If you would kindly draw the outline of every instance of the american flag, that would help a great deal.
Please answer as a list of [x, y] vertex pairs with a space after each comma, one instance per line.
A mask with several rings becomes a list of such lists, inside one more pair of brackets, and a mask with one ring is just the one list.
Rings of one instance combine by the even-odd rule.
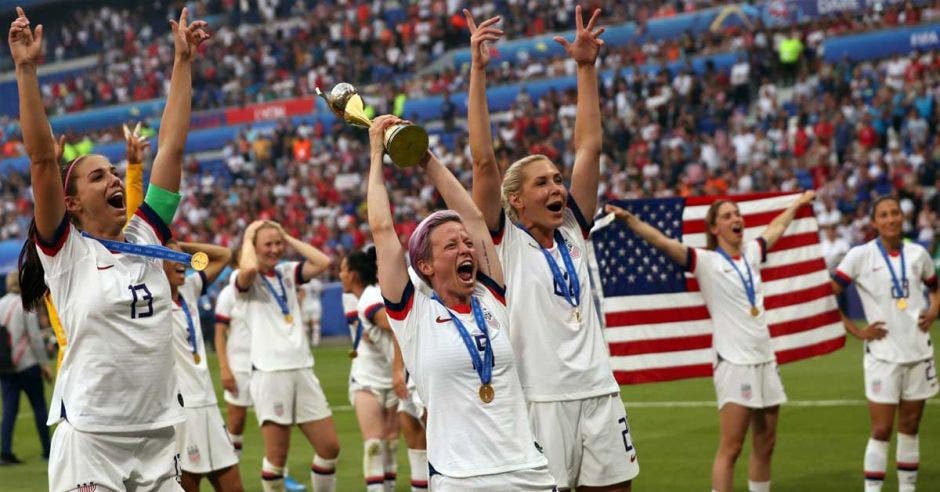
[[[592, 235], [596, 263], [595, 280], [602, 288], [601, 310], [615, 376], [620, 385], [710, 376], [712, 372], [711, 319], [694, 277], [618, 221], [599, 221]], [[761, 271], [767, 320], [778, 362], [786, 363], [835, 351], [845, 344], [845, 336], [819, 243], [818, 227], [811, 206], [801, 208], [781, 239], [770, 250]], [[708, 206], [719, 197], [692, 197], [613, 201], [666, 234], [691, 247], [706, 247], [705, 216]], [[796, 198], [796, 194], [763, 193], [729, 197], [737, 203], [745, 220], [745, 240], [755, 239], [772, 220]]]

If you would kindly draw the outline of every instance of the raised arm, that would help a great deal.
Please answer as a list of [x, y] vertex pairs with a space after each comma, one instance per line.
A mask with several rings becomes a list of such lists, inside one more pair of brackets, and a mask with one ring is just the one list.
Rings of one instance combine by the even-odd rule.
[[144, 153], [150, 144], [146, 137], [140, 135], [140, 122], [132, 131], [124, 124], [123, 129], [126, 146], [127, 164], [125, 180], [127, 221], [131, 219], [144, 200], [144, 189], [143, 185], [144, 171]]
[[231, 259], [231, 249], [216, 245], [204, 243], [188, 243], [180, 242], [179, 245], [184, 252], [191, 254], [198, 252], [205, 252], [209, 260], [208, 266], [202, 271], [206, 278], [207, 285], [213, 283]]
[[236, 278], [236, 288], [243, 291], [248, 289], [253, 283], [258, 273], [258, 264], [254, 242], [257, 230], [266, 222], [259, 220], [253, 222], [246, 228], [240, 250], [238, 262], [239, 268]]
[[385, 185], [383, 169], [384, 145], [383, 147], [385, 129], [401, 120], [393, 116], [384, 115], [375, 119], [370, 129], [370, 169], [367, 188], [368, 219], [376, 249], [379, 284], [383, 296], [391, 302], [399, 302], [409, 279], [404, 250], [395, 230], [387, 191]]
[[192, 62], [199, 45], [211, 36], [206, 32], [207, 22], [197, 20], [188, 25], [188, 8], [183, 8], [178, 22], [171, 21], [175, 52], [174, 62], [167, 101], [160, 124], [157, 153], [154, 160], [151, 176], [151, 183], [169, 192], [178, 192], [180, 187], [181, 173], [186, 138], [189, 130], [192, 98]]
[[500, 191], [502, 174], [497, 163], [492, 142], [490, 115], [486, 93], [486, 67], [490, 59], [488, 43], [497, 41], [504, 33], [493, 26], [500, 20], [499, 16], [488, 19], [477, 26], [469, 10], [464, 9], [464, 13], [471, 35], [471, 48], [472, 60], [467, 103], [467, 121], [473, 170], [472, 192], [473, 200], [482, 213], [488, 228], [494, 230], [498, 229], [502, 210]]
[[614, 205], [609, 204], [605, 206], [605, 211], [609, 213], [614, 213], [616, 219], [627, 225], [632, 231], [668, 256], [675, 262], [680, 265], [686, 268], [689, 252], [689, 248], [677, 240], [666, 236], [659, 230], [643, 221], [630, 212]]
[[16, 7], [18, 17], [12, 22], [8, 38], [11, 54], [15, 64], [15, 71], [19, 95], [20, 123], [24, 143], [30, 162], [30, 172], [34, 198], [34, 212], [37, 230], [41, 238], [52, 238], [65, 213], [64, 192], [58, 162], [56, 158], [55, 142], [45, 111], [40, 92], [37, 72], [43, 36], [43, 25], [38, 25], [33, 31], [22, 8]]
[[331, 265], [332, 261], [327, 255], [315, 247], [309, 244], [299, 240], [289, 235], [280, 224], [274, 223], [280, 231], [285, 242], [298, 253], [305, 258], [302, 268], [301, 275], [303, 281], [307, 281], [325, 271]]
[[761, 235], [766, 242], [766, 246], [768, 250], [778, 241], [793, 220], [799, 208], [811, 202], [815, 197], [815, 193], [812, 189], [805, 192], [792, 202], [788, 208], [777, 216], [772, 221], [762, 233]]
[[574, 42], [570, 43], [559, 35], [554, 38], [556, 42], [560, 43], [577, 63], [577, 101], [574, 133], [575, 161], [571, 181], [571, 195], [582, 212], [590, 219], [596, 212], [599, 179], [599, 162], [602, 149], [602, 132], [598, 86], [598, 77], [595, 65], [600, 48], [605, 42], [598, 37], [605, 31], [603, 27], [594, 29], [601, 10], [596, 8], [586, 26], [583, 22], [581, 6], [577, 6], [575, 14], [576, 24], [576, 36]]
[[443, 198], [448, 207], [460, 215], [464, 224], [474, 241], [480, 271], [495, 281], [500, 285], [504, 285], [503, 273], [488, 226], [481, 211], [459, 181], [434, 155], [429, 152], [427, 161], [424, 166], [429, 178]]

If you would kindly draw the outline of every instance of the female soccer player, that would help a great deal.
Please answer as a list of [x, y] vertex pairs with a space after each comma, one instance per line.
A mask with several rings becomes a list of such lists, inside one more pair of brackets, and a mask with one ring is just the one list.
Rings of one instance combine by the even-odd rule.
[[192, 254], [202, 251], [208, 256], [208, 266], [203, 270], [187, 276], [185, 264], [164, 261], [164, 271], [169, 283], [174, 304], [172, 310], [175, 371], [184, 408], [185, 421], [177, 427], [177, 440], [182, 472], [182, 487], [188, 492], [198, 491], [202, 477], [207, 477], [215, 490], [239, 492], [243, 490], [238, 468], [238, 459], [226, 433], [206, 359], [206, 354], [197, 302], [229, 261], [231, 254], [227, 248], [206, 244], [173, 242], [167, 244], [173, 249]]
[[428, 457], [431, 490], [445, 491], [497, 489], [502, 490], [553, 490], [554, 482], [528, 426], [523, 395], [515, 368], [512, 350], [506, 333], [510, 326], [504, 301], [502, 271], [482, 217], [463, 187], [435, 157], [428, 155], [426, 172], [452, 210], [435, 212], [422, 221], [409, 241], [408, 252], [417, 279], [410, 278], [403, 249], [395, 231], [382, 169], [384, 130], [402, 120], [391, 116], [380, 116], [370, 129], [371, 163], [368, 185], [368, 216], [378, 256], [378, 278], [390, 323], [400, 346], [404, 361], [416, 383], [421, 399], [428, 405]]
[[386, 474], [397, 474], [395, 469], [387, 470], [385, 464], [388, 459], [391, 463], [393, 458], [390, 454], [396, 446], [398, 437], [397, 412], [398, 398], [392, 387], [392, 370], [391, 363], [394, 356], [393, 337], [377, 282], [377, 267], [374, 247], [366, 251], [354, 251], [341, 261], [339, 275], [344, 292], [354, 295], [357, 299], [355, 327], [353, 347], [350, 354], [352, 361], [349, 384], [349, 398], [356, 411], [357, 418], [364, 441], [363, 468], [367, 490], [378, 492], [385, 490]]
[[876, 238], [849, 251], [839, 265], [833, 277], [833, 289], [839, 296], [852, 281], [856, 285], [869, 326], [862, 330], [843, 314], [845, 330], [865, 341], [864, 368], [865, 391], [869, 404], [871, 431], [864, 456], [865, 491], [881, 491], [887, 467], [888, 448], [896, 413], [898, 421], [896, 458], [900, 491], [915, 491], [919, 461], [919, 443], [918, 432], [926, 400], [936, 395], [940, 389], [929, 331], [940, 310], [937, 276], [930, 256], [926, 249], [915, 243], [904, 243], [902, 233], [903, 216], [899, 200], [891, 195], [876, 199], [871, 208], [871, 222], [879, 234]]
[[764, 297], [760, 273], [761, 264], [766, 260], [767, 252], [783, 234], [800, 207], [811, 202], [815, 195], [814, 191], [807, 191], [794, 200], [786, 210], [778, 215], [755, 240], [744, 241], [745, 222], [736, 204], [728, 200], [717, 200], [708, 209], [705, 219], [707, 227], [707, 249], [692, 248], [666, 236], [628, 211], [612, 205], [606, 208], [636, 233], [696, 276], [714, 325], [713, 344], [717, 358], [713, 377], [719, 406], [720, 442], [713, 466], [712, 489], [719, 492], [733, 491], [733, 466], [741, 451], [749, 426], [753, 433], [753, 449], [749, 465], [749, 491], [766, 492], [770, 490], [770, 468], [780, 405], [787, 400], [772, 349], [763, 303]]
[[37, 308], [47, 288], [59, 312], [69, 345], [53, 394], [49, 424], [59, 423], [53, 437], [49, 468], [50, 491], [65, 491], [92, 484], [102, 490], [179, 490], [174, 425], [182, 421], [173, 369], [170, 289], [159, 260], [109, 251], [98, 239], [132, 243], [141, 246], [161, 244], [169, 238], [168, 226], [177, 206], [184, 145], [189, 126], [191, 99], [191, 64], [199, 44], [209, 38], [204, 21], [188, 22], [188, 11], [184, 7], [178, 22], [171, 21], [175, 50], [175, 60], [147, 197], [130, 222], [126, 221], [125, 189], [111, 164], [100, 155], [78, 157], [61, 170], [55, 158], [55, 145], [42, 103], [36, 72], [42, 41], [42, 25], [33, 30], [21, 8], [8, 36], [16, 68], [21, 125], [29, 159], [35, 202], [35, 219], [21, 256], [20, 273], [24, 307]]
[[560, 169], [544, 155], [531, 155], [513, 163], [502, 177], [493, 150], [485, 88], [485, 68], [489, 58], [487, 43], [497, 40], [502, 33], [493, 26], [500, 18], [492, 18], [476, 26], [468, 10], [464, 12], [471, 32], [472, 63], [468, 101], [468, 125], [473, 167], [473, 197], [492, 233], [496, 251], [505, 268], [512, 341], [535, 435], [546, 451], [550, 469], [561, 488], [629, 490], [632, 479], [640, 472], [625, 412], [609, 361], [609, 353], [594, 304], [586, 254], [598, 187], [602, 129], [595, 62], [603, 42], [599, 37], [605, 28], [594, 28], [600, 13], [597, 9], [585, 26], [580, 7], [576, 8], [577, 34], [573, 43], [556, 37], [577, 64], [577, 105], [574, 132], [575, 159], [570, 188], [566, 190]]
[[[325, 271], [330, 266], [330, 259], [314, 247], [288, 235], [279, 224], [271, 221], [255, 221], [246, 229], [239, 259], [239, 270], [232, 280], [237, 290], [236, 303], [251, 331], [251, 395], [265, 444], [265, 455], [262, 465], [262, 484], [265, 492], [284, 490], [284, 471], [289, 444], [290, 426], [297, 425], [314, 448], [315, 454], [311, 466], [311, 480], [314, 491], [332, 491], [335, 487], [335, 465], [339, 450], [339, 442], [329, 406], [318, 380], [311, 370], [314, 364], [296, 293], [296, 286]], [[301, 262], [292, 261], [280, 263], [288, 245], [305, 259]]]

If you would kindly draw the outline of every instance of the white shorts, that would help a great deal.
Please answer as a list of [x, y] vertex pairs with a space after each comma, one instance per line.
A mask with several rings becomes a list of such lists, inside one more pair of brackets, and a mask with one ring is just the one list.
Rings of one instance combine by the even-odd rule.
[[726, 360], [720, 360], [714, 370], [713, 379], [719, 410], [727, 403], [734, 403], [745, 407], [754, 409], [767, 408], [781, 405], [788, 400], [784, 390], [777, 363], [773, 361], [761, 364], [747, 365], [734, 364]]
[[224, 390], [224, 400], [231, 405], [243, 407], [249, 407], [253, 405], [250, 389], [251, 371], [233, 371], [233, 376], [236, 382], [237, 396], [233, 394], [228, 390]]
[[217, 406], [208, 406], [193, 408], [183, 408], [186, 420], [177, 426], [177, 440], [181, 466], [183, 471], [195, 474], [205, 474], [237, 465], [239, 461], [225, 428], [220, 411]]
[[161, 492], [181, 491], [179, 463], [174, 428], [170, 427], [155, 430], [123, 433], [90, 433], [77, 430], [65, 420], [58, 424], [52, 439], [48, 470], [49, 492], [60, 492], [88, 490], [122, 492], [126, 490], [141, 490]]
[[378, 389], [373, 387], [360, 384], [351, 378], [349, 383], [348, 394], [349, 400], [351, 405], [355, 406], [355, 396], [358, 391], [366, 391], [372, 393], [376, 398], [380, 405], [385, 409], [398, 407], [399, 403], [399, 398], [392, 388], [382, 389]]
[[291, 425], [324, 419], [332, 415], [328, 403], [318, 380], [309, 367], [282, 371], [253, 371], [251, 378], [251, 392], [256, 414], [260, 425], [267, 421], [283, 425]]
[[445, 492], [449, 491], [458, 492], [468, 491], [487, 492], [534, 491], [557, 491], [554, 480], [547, 467], [542, 467], [488, 475], [484, 475], [465, 478], [454, 478], [435, 473], [430, 476], [430, 490], [437, 492]]
[[868, 400], [876, 403], [895, 404], [902, 400], [909, 401], [926, 400], [938, 394], [940, 390], [934, 358], [923, 361], [904, 364], [899, 364], [880, 360], [871, 355], [866, 353], [863, 360], [866, 396]]
[[426, 408], [415, 390], [409, 389], [408, 399], [399, 399], [397, 408], [397, 412], [401, 413], [405, 413], [423, 423], [423, 418], [426, 412]]
[[633, 479], [640, 473], [636, 450], [632, 442], [627, 415], [618, 393], [579, 400], [550, 402], [528, 402], [528, 413], [534, 436], [548, 460], [548, 467], [559, 488], [574, 488], [578, 486], [602, 486], [616, 484]]

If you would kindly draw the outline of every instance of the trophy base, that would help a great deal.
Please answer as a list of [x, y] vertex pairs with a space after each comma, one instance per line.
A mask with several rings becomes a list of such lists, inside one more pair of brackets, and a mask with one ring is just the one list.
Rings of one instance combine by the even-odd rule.
[[387, 129], [385, 135], [385, 148], [393, 163], [402, 168], [411, 167], [419, 163], [427, 152], [429, 145], [429, 138], [425, 129], [417, 125], [410, 124], [406, 125], [396, 125]]

